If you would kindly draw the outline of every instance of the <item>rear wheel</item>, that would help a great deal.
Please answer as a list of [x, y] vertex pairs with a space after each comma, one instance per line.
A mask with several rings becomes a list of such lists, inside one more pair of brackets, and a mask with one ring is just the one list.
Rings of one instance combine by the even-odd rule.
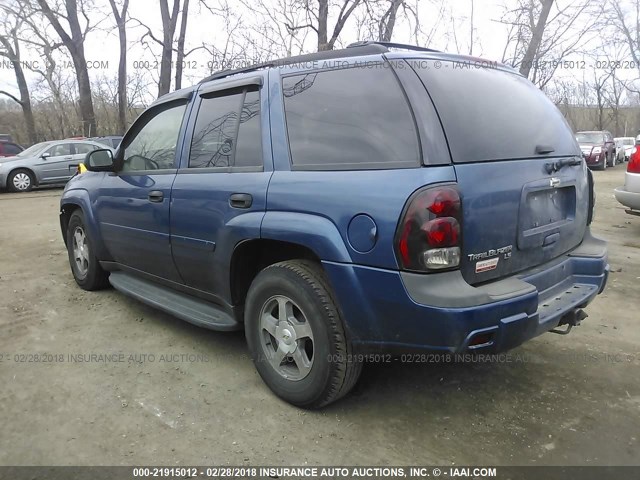
[[69, 222], [66, 234], [68, 255], [71, 268], [76, 283], [85, 290], [96, 290], [104, 288], [108, 286], [108, 274], [101, 267], [98, 260], [95, 255], [92, 242], [87, 232], [83, 212], [77, 209], [71, 216]]
[[34, 183], [34, 179], [33, 175], [29, 170], [23, 169], [12, 171], [8, 178], [7, 185], [10, 190], [14, 192], [27, 192], [33, 189]]
[[354, 386], [361, 372], [362, 364], [354, 358], [332, 291], [320, 266], [313, 262], [302, 260], [281, 262], [267, 267], [255, 278], [248, 292], [245, 313], [245, 331], [250, 352], [260, 376], [274, 393], [288, 402], [304, 408], [319, 408], [339, 399]]
[[611, 166], [612, 168], [616, 166], [617, 162], [617, 156], [615, 155], [613, 155], [611, 161]]

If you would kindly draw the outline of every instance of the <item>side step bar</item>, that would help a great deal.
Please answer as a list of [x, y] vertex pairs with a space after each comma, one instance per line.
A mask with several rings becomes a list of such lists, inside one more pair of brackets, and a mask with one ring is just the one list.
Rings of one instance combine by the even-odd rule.
[[228, 331], [243, 329], [241, 325], [230, 315], [217, 306], [199, 299], [133, 276], [123, 272], [111, 272], [109, 279], [111, 286], [123, 293], [149, 305], [195, 325], [213, 330]]

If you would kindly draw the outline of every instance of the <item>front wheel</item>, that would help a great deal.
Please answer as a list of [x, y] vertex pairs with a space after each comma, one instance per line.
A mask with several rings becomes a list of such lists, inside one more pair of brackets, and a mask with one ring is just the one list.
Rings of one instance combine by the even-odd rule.
[[83, 212], [77, 209], [71, 216], [67, 228], [66, 234], [68, 255], [71, 268], [76, 283], [82, 288], [90, 291], [105, 288], [108, 284], [108, 275], [101, 267], [97, 258], [94, 253], [94, 249], [86, 227]]
[[354, 356], [352, 348], [346, 336], [344, 326], [330, 286], [321, 267], [312, 261], [296, 260], [277, 263], [262, 270], [253, 281], [247, 296], [245, 312], [245, 332], [251, 356], [260, 375], [264, 381], [275, 394], [290, 403], [303, 408], [319, 408], [337, 400], [346, 394], [355, 384], [363, 366]]
[[31, 191], [34, 186], [34, 179], [33, 174], [29, 171], [24, 169], [20, 169], [12, 172], [9, 176], [7, 180], [7, 185], [10, 190], [14, 192], [26, 192]]

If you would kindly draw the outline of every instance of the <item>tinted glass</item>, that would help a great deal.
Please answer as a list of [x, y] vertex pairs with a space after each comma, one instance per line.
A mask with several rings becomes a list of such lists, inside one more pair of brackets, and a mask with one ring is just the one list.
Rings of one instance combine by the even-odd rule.
[[236, 149], [234, 166], [240, 167], [257, 166], [262, 166], [262, 153], [261, 140], [260, 117], [260, 100], [258, 91], [251, 91], [246, 93], [243, 108], [240, 115], [240, 122]]
[[293, 165], [300, 168], [348, 169], [361, 168], [392, 168], [400, 166], [416, 166], [419, 162], [419, 150], [416, 130], [412, 114], [402, 91], [392, 71], [381, 64], [374, 68], [353, 68], [292, 76], [283, 79], [283, 91], [290, 148]]
[[528, 158], [537, 157], [536, 146], [550, 146], [554, 149], [553, 156], [579, 154], [573, 134], [562, 114], [543, 92], [522, 76], [494, 68], [479, 68], [458, 62], [444, 61], [436, 66], [430, 61], [420, 60], [420, 67], [411, 62], [430, 94], [442, 122], [454, 162], [462, 163], [467, 162]]
[[174, 168], [177, 140], [186, 107], [185, 103], [164, 109], [148, 120], [128, 144], [124, 150], [124, 156], [123, 171], [133, 171], [167, 169]]
[[231, 167], [235, 146], [236, 132], [238, 124], [238, 114], [244, 93], [240, 93], [229, 95], [203, 98], [199, 110], [191, 146], [189, 168]]
[[52, 147], [48, 149], [46, 153], [49, 153], [52, 157], [61, 156], [67, 156], [71, 155], [71, 143], [65, 143], [63, 144], [59, 144]]
[[22, 150], [20, 147], [15, 144], [11, 143], [5, 143], [4, 146], [4, 153], [8, 155], [15, 155], [21, 152]]
[[90, 152], [98, 148], [99, 147], [93, 146], [95, 145], [82, 143], [80, 144], [74, 144], [75, 154], [85, 154]]

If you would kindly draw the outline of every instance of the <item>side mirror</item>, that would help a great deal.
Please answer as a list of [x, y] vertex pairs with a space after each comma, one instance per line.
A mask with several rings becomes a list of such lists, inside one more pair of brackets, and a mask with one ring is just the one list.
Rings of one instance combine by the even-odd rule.
[[46, 159], [50, 157], [51, 155], [50, 153], [46, 152], [41, 155], [42, 160], [43, 159]]
[[88, 171], [96, 172], [103, 171], [114, 171], [114, 160], [112, 151], [108, 149], [99, 149], [88, 153], [85, 158], [84, 164]]

